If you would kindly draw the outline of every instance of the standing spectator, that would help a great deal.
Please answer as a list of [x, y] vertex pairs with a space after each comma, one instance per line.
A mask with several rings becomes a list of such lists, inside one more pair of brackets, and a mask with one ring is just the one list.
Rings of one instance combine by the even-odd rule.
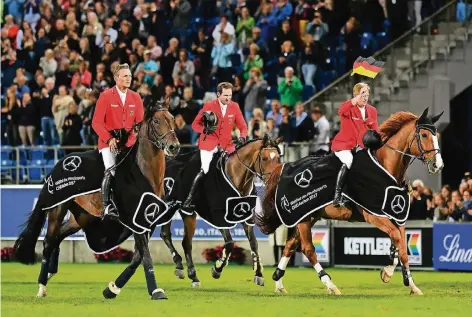
[[104, 26], [105, 26], [103, 30], [97, 33], [96, 40], [96, 45], [101, 48], [104, 44], [104, 39], [105, 35], [108, 35], [111, 43], [116, 43], [118, 36], [118, 32], [113, 27], [113, 19], [108, 17], [105, 21]]
[[217, 43], [213, 48], [211, 55], [213, 59], [213, 64], [212, 73], [217, 75], [219, 82], [231, 82], [232, 76], [232, 63], [230, 57], [233, 51], [234, 47], [231, 41], [231, 36], [227, 33], [223, 33], [221, 37], [221, 42]]
[[7, 141], [10, 146], [16, 146], [20, 144], [20, 138], [18, 128], [18, 118], [17, 111], [13, 109], [18, 108], [19, 101], [16, 94], [16, 86], [12, 86], [7, 89], [6, 94], [5, 101], [5, 105], [2, 109], [2, 116], [6, 116], [6, 125]]
[[15, 107], [13, 111], [17, 111], [18, 121], [18, 126], [20, 138], [23, 146], [28, 146], [28, 139], [31, 146], [35, 146], [35, 129], [37, 118], [37, 114], [35, 107], [32, 103], [31, 96], [29, 92], [23, 94], [21, 102], [18, 100], [16, 109]]
[[293, 7], [291, 3], [287, 0], [279, 0], [275, 6], [272, 13], [271, 18], [271, 19], [275, 19], [279, 25], [283, 22], [287, 21], [287, 20], [291, 15], [293, 11]]
[[183, 94], [183, 98], [180, 99], [180, 104], [176, 112], [177, 115], [181, 115], [184, 121], [187, 122], [193, 122], [198, 113], [198, 108], [197, 104], [193, 99], [193, 91], [191, 87], [185, 87], [184, 90]]
[[165, 84], [172, 84], [173, 80], [172, 74], [175, 63], [178, 61], [179, 45], [179, 41], [175, 38], [169, 39], [169, 46], [166, 50], [163, 57], [162, 56], [160, 61], [161, 67], [161, 73], [163, 77]]
[[266, 130], [266, 123], [264, 120], [264, 116], [263, 111], [259, 108], [254, 108], [253, 111], [252, 117], [249, 121], [248, 128], [248, 136], [253, 139], [264, 137], [263, 136]]
[[439, 193], [438, 193], [434, 195], [434, 206], [435, 206], [433, 218], [434, 221], [442, 221], [447, 219], [448, 212], [449, 210], [446, 202], [443, 196]]
[[144, 78], [144, 82], [150, 86], [154, 86], [154, 78], [157, 73], [159, 70], [159, 66], [155, 61], [151, 59], [151, 51], [146, 49], [144, 52], [144, 61], [139, 64], [135, 72], [135, 76], [136, 76], [138, 72], [142, 72], [145, 74]]
[[299, 36], [297, 35], [293, 29], [291, 29], [290, 24], [288, 20], [287, 20], [282, 23], [282, 24], [276, 36], [276, 48], [271, 52], [278, 54], [281, 52], [284, 42], [289, 41], [291, 42], [294, 50], [297, 51], [298, 44], [299, 40]]
[[266, 121], [266, 129], [265, 133], [268, 134], [269, 137], [274, 139], [278, 137], [279, 135], [279, 130], [277, 126], [275, 124], [275, 120], [272, 118], [268, 118]]
[[354, 62], [360, 54], [361, 51], [360, 46], [360, 41], [359, 24], [355, 17], [351, 17], [346, 23], [341, 32], [344, 37], [344, 45], [346, 57], [346, 68], [351, 69]]
[[250, 45], [249, 50], [250, 52], [244, 64], [244, 79], [246, 80], [250, 78], [250, 73], [253, 68], [257, 68], [260, 70], [262, 70], [264, 64], [262, 59], [258, 53], [259, 53], [259, 47], [255, 44], [254, 43]]
[[53, 78], [48, 78], [45, 82], [45, 87], [41, 91], [41, 95], [38, 101], [39, 103], [39, 113], [41, 121], [42, 136], [45, 144], [51, 146], [58, 143], [56, 137], [57, 134], [54, 122], [54, 118], [52, 110], [53, 98], [55, 94], [55, 83]]
[[316, 133], [314, 137], [313, 142], [311, 146], [310, 154], [317, 155], [325, 155], [329, 153], [330, 129], [330, 124], [324, 115], [322, 110], [318, 107], [314, 107], [311, 113], [311, 117], [314, 122], [315, 131]]
[[179, 54], [179, 60], [175, 63], [172, 74], [173, 78], [177, 77], [183, 82], [185, 86], [191, 86], [193, 82], [193, 78], [195, 73], [195, 68], [194, 63], [188, 59], [187, 49], [180, 49]]
[[72, 78], [71, 87], [72, 89], [76, 88], [76, 83], [79, 83], [78, 82], [87, 87], [90, 87], [92, 82], [92, 75], [89, 70], [89, 62], [83, 60], [80, 64], [78, 72], [76, 72]]
[[209, 82], [208, 78], [210, 73], [212, 63], [211, 61], [212, 43], [210, 37], [206, 36], [204, 30], [200, 29], [194, 42], [191, 47], [194, 55], [196, 55], [194, 62], [197, 78], [197, 85], [205, 89], [209, 87]]
[[185, 46], [186, 37], [185, 35], [189, 26], [192, 7], [188, 0], [170, 0], [169, 4], [171, 9], [171, 13], [173, 18], [173, 25], [174, 29], [179, 35], [179, 39], [183, 46]]
[[30, 88], [26, 85], [27, 79], [25, 75], [24, 76], [24, 71], [19, 72], [21, 73], [17, 73], [18, 75], [16, 79], [17, 89], [16, 88], [16, 93], [18, 98], [21, 99], [24, 93], [30, 93]]
[[279, 129], [279, 137], [282, 137], [283, 141], [287, 143], [291, 143], [293, 140], [294, 133], [294, 129], [292, 123], [292, 118], [290, 115], [290, 111], [288, 106], [286, 105], [282, 105], [281, 110], [282, 116], [282, 120]]
[[85, 108], [83, 109], [81, 114], [82, 116], [84, 139], [86, 145], [92, 146], [96, 145], [98, 141], [98, 137], [96, 133], [93, 129], [91, 125], [96, 104], [99, 94], [96, 90], [90, 92], [89, 97], [89, 102]]
[[297, 67], [298, 59], [296, 54], [295, 54], [293, 45], [291, 41], [285, 41], [282, 46], [281, 50], [281, 54], [278, 59], [279, 61], [279, 76], [283, 76], [284, 72], [284, 70], [288, 67], [292, 67], [290, 68], [295, 69]]
[[66, 86], [62, 85], [59, 88], [59, 94], [53, 97], [53, 105], [52, 110], [54, 117], [55, 124], [57, 129], [60, 141], [62, 142], [63, 136], [63, 132], [62, 128], [64, 124], [65, 117], [68, 115], [69, 111], [70, 104], [74, 103], [74, 99], [68, 93]]
[[[78, 114], [78, 107], [76, 103], [71, 103], [69, 107], [69, 114], [65, 117], [63, 127], [62, 126], [63, 133], [62, 146], [80, 146], [83, 141], [80, 133], [82, 128], [82, 118]], [[72, 153], [77, 151], [77, 149], [73, 149], [69, 150], [66, 150], [66, 154]]]
[[255, 26], [255, 22], [254, 18], [249, 15], [249, 11], [247, 7], [242, 7], [240, 16], [238, 19], [236, 30], [237, 42], [237, 47], [242, 48], [246, 47], [247, 43], [247, 39], [251, 38], [252, 30]]
[[286, 67], [284, 73], [285, 73], [285, 77], [280, 83], [278, 87], [278, 91], [281, 97], [281, 104], [287, 105], [291, 108], [293, 108], [295, 104], [301, 100], [301, 93], [303, 89], [300, 79], [294, 76], [294, 71], [292, 67]]
[[146, 48], [151, 52], [151, 59], [153, 60], [157, 60], [162, 54], [162, 48], [157, 44], [157, 40], [155, 36], [152, 35], [147, 38], [147, 44]]
[[463, 194], [463, 204], [464, 212], [462, 218], [463, 221], [466, 222], [472, 222], [472, 198], [470, 192], [470, 190], [466, 190]]
[[191, 140], [192, 130], [191, 128], [186, 122], [181, 114], [177, 114], [175, 117], [176, 133], [178, 139], [181, 144], [191, 144]]
[[315, 11], [314, 17], [312, 21], [306, 25], [306, 34], [311, 34], [313, 37], [314, 41], [319, 42], [321, 41], [326, 34], [328, 34], [329, 30], [328, 24], [324, 23], [323, 19], [322, 18], [322, 13], [319, 11]]
[[320, 48], [319, 44], [313, 41], [313, 38], [311, 34], [307, 34], [305, 37], [305, 44], [304, 48], [302, 52], [301, 59], [302, 64], [301, 68], [305, 84], [306, 85], [311, 86], [315, 89], [314, 81], [317, 69], [321, 61], [323, 55]]
[[[305, 111], [303, 103], [297, 103], [294, 111], [292, 123], [294, 127], [294, 142], [307, 142], [312, 140], [315, 133], [315, 129], [313, 121], [310, 115]], [[304, 157], [308, 155], [309, 151], [309, 145], [303, 145], [296, 147], [294, 152], [298, 158]]]
[[161, 100], [165, 95], [165, 85], [163, 80], [163, 76], [159, 74], [158, 74], [155, 76], [154, 85], [151, 89], [151, 91], [152, 99], [155, 101]]
[[261, 109], [265, 108], [265, 106], [267, 99], [266, 95], [267, 91], [268, 84], [263, 78], [261, 72], [258, 68], [255, 67], [250, 70], [250, 77], [247, 81], [243, 90], [243, 94], [246, 95], [245, 102], [244, 101], [245, 109], [245, 117], [247, 122], [249, 122], [255, 109], [257, 108]]
[[421, 195], [421, 189], [418, 187], [412, 187], [413, 191], [411, 198], [410, 211], [408, 219], [411, 220], [425, 220], [427, 217], [428, 206], [427, 205], [427, 200], [423, 197]]
[[398, 38], [405, 33], [408, 29], [408, 13], [407, 0], [386, 0], [387, 8], [388, 15], [390, 23], [390, 31], [392, 35], [392, 41]]
[[462, 218], [463, 213], [464, 214], [465, 210], [464, 206], [462, 202], [462, 198], [460, 195], [459, 191], [455, 190], [451, 193], [451, 200], [448, 204], [449, 210], [449, 217], [448, 219], [452, 220], [457, 221]]
[[271, 102], [271, 110], [267, 113], [266, 120], [273, 119], [275, 123], [275, 126], [278, 127], [281, 125], [282, 121], [282, 117], [280, 101], [276, 99], [273, 99]]
[[244, 96], [242, 84], [242, 80], [240, 75], [236, 75], [234, 78], [233, 91], [232, 100], [238, 104], [242, 113], [244, 113]]
[[[215, 28], [212, 34], [214, 40], [216, 45], [222, 42], [224, 33], [228, 35], [230, 40], [233, 41], [232, 39], [235, 37], [235, 29], [233, 25], [228, 21], [228, 17], [224, 15], [221, 18], [220, 22]], [[232, 42], [232, 43], [234, 47], [234, 43]], [[226, 40], [225, 43], [227, 43]]]
[[52, 49], [48, 49], [45, 53], [44, 57], [41, 58], [40, 61], [39, 65], [42, 69], [45, 76], [48, 77], [54, 76], [55, 73], [57, 69], [57, 63], [55, 59], [54, 58], [54, 54]]

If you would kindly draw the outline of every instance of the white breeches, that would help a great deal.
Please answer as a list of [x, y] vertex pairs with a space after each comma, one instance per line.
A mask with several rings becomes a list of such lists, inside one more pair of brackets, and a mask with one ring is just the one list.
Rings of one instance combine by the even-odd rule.
[[347, 165], [348, 169], [350, 169], [353, 161], [353, 156], [351, 150], [341, 150], [343, 151], [338, 151], [334, 152], [337, 157], [339, 158], [342, 163]]
[[214, 149], [210, 151], [204, 150], [200, 150], [201, 166], [202, 169], [205, 175], [208, 171], [213, 157], [213, 154], [217, 152], [217, 147], [214, 148]]
[[[116, 155], [113, 153], [111, 151], [109, 147], [105, 148], [104, 148], [99, 152], [102, 154], [102, 158], [104, 163], [105, 169], [106, 170], [111, 167], [115, 165], [116, 159]], [[115, 174], [115, 170], [112, 170], [111, 172], [114, 177]]]

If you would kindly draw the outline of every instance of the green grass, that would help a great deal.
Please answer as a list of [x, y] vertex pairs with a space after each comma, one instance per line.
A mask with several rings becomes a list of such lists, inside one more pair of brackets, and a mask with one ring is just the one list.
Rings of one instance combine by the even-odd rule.
[[381, 317], [388, 316], [439, 316], [443, 317], [458, 316], [472, 316], [472, 274], [462, 273], [413, 272], [416, 284], [426, 294], [421, 297], [409, 295], [409, 289], [403, 286], [400, 272], [396, 272], [391, 282], [387, 284], [381, 283], [379, 271], [367, 270], [327, 269], [333, 280], [344, 295], [337, 297], [329, 296], [313, 270], [308, 268], [289, 268], [284, 279], [284, 285], [289, 291], [289, 295], [278, 295], [274, 293], [274, 284], [271, 278], [273, 267], [267, 267], [265, 271], [266, 286], [260, 287], [251, 282], [253, 275], [250, 266], [231, 265], [226, 268], [219, 280], [212, 279], [209, 265], [198, 265], [197, 270], [203, 286], [199, 289], [191, 289], [189, 279], [179, 280], [173, 275], [173, 267], [169, 265], [154, 265], [158, 285], [166, 290], [169, 301], [150, 301], [147, 293], [142, 266], [116, 299], [104, 300], [101, 293], [110, 280], [114, 280], [126, 265], [116, 264], [60, 264], [59, 273], [48, 283], [48, 298], [34, 298], [38, 288], [36, 282], [40, 265], [28, 266], [11, 263], [2, 263], [1, 282], [1, 312], [3, 317], [15, 316], [78, 317], [160, 316], [164, 317], [177, 316], [208, 317], [257, 316], [265, 317], [282, 316], [367, 316]]

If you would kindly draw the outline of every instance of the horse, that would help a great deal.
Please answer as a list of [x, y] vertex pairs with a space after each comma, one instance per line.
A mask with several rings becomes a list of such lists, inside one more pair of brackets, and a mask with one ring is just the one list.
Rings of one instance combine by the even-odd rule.
[[[42, 194], [49, 189], [46, 183], [42, 189], [37, 202], [33, 210], [26, 221], [22, 231], [14, 246], [17, 258], [22, 264], [33, 264], [35, 260], [35, 246], [39, 235], [47, 216], [48, 218], [47, 233], [43, 242], [43, 248], [41, 270], [38, 278], [39, 290], [36, 297], [47, 297], [47, 282], [58, 270], [59, 245], [67, 237], [100, 221], [102, 209], [100, 192], [85, 194], [76, 197], [47, 210], [42, 210]], [[143, 121], [134, 127], [138, 134], [137, 140], [133, 147], [137, 147], [135, 161], [140, 170], [151, 186], [155, 194], [159, 197], [163, 196], [164, 190], [163, 183], [165, 168], [165, 156], [173, 157], [178, 154], [180, 147], [174, 128], [175, 128], [173, 117], [168, 110], [170, 99], [159, 101], [147, 110]], [[134, 233], [135, 251], [132, 262], [127, 270], [135, 271], [142, 260], [149, 294], [153, 300], [162, 299], [167, 299], [163, 289], [157, 287], [152, 261], [148, 245], [148, 232], [140, 234]], [[127, 282], [127, 274], [122, 274], [115, 283], [110, 283], [103, 293], [106, 298], [114, 298], [119, 292], [119, 287]], [[69, 209], [72, 214], [69, 221], [61, 224]], [[120, 210], [121, 214], [127, 210]], [[119, 162], [120, 155], [116, 160]], [[130, 230], [128, 236], [132, 234]]]
[[[319, 210], [309, 217], [307, 217], [297, 224], [295, 228], [290, 228], [282, 257], [272, 277], [275, 282], [277, 293], [287, 293], [282, 281], [289, 260], [301, 242], [301, 250], [316, 270], [321, 281], [327, 288], [329, 294], [341, 295], [340, 291], [318, 262], [316, 252], [312, 242], [311, 228], [320, 218], [347, 221], [365, 221], [372, 224], [388, 235], [393, 243], [391, 253], [393, 264], [385, 267], [381, 270], [381, 278], [385, 283], [389, 283], [400, 258], [404, 285], [410, 288], [410, 294], [423, 295], [422, 291], [416, 286], [409, 268], [405, 231], [405, 226], [397, 226], [387, 217], [376, 216], [359, 207], [358, 212], [354, 212], [355, 208], [336, 208], [329, 204]], [[442, 114], [429, 118], [427, 107], [420, 117], [408, 112], [397, 112], [390, 116], [380, 127], [380, 133], [384, 145], [375, 152], [375, 156], [382, 167], [392, 175], [400, 185], [404, 183], [406, 171], [413, 160], [417, 159], [423, 162], [430, 174], [438, 174], [444, 166], [439, 148], [437, 131], [434, 125], [439, 119]], [[255, 221], [263, 233], [268, 234], [274, 232], [281, 222], [276, 213], [275, 194], [280, 177], [283, 165], [278, 165], [268, 181], [262, 203], [262, 214], [256, 214]]]
[[[238, 146], [235, 151], [229, 154], [226, 163], [225, 167], [230, 180], [236, 189], [244, 196], [249, 194], [253, 184], [254, 175], [265, 181], [277, 165], [280, 155], [278, 146], [282, 138], [272, 139], [266, 135], [261, 139], [256, 139], [250, 140], [243, 144]], [[191, 287], [199, 287], [200, 284], [192, 258], [192, 241], [196, 228], [196, 214], [188, 215], [181, 212], [184, 223], [184, 236], [182, 242], [182, 246], [184, 251], [187, 264], [187, 270], [188, 276], [191, 280]], [[254, 232], [253, 227], [246, 223], [242, 223], [245, 233], [250, 245], [253, 264], [254, 278], [253, 280], [257, 285], [264, 286], [263, 267], [260, 257], [258, 253], [258, 244]], [[160, 235], [170, 252], [176, 265], [174, 273], [180, 280], [185, 278], [182, 258], [174, 247], [171, 236], [171, 221], [161, 227]], [[212, 277], [216, 279], [220, 278], [223, 268], [228, 265], [230, 257], [234, 244], [229, 229], [219, 229], [224, 239], [225, 243], [222, 258], [218, 259], [215, 264], [211, 269]], [[212, 199], [211, 195], [207, 198]]]

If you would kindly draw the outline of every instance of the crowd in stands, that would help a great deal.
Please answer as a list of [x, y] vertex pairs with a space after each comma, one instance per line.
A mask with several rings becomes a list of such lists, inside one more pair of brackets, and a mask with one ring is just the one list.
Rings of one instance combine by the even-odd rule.
[[435, 193], [429, 188], [424, 186], [424, 183], [420, 180], [415, 180], [412, 184], [412, 188], [411, 203], [409, 220], [423, 220], [430, 219], [436, 221], [467, 222], [472, 222], [472, 180], [470, 172], [466, 172], [462, 180], [457, 189], [452, 188], [450, 185], [443, 185], [439, 193]]

